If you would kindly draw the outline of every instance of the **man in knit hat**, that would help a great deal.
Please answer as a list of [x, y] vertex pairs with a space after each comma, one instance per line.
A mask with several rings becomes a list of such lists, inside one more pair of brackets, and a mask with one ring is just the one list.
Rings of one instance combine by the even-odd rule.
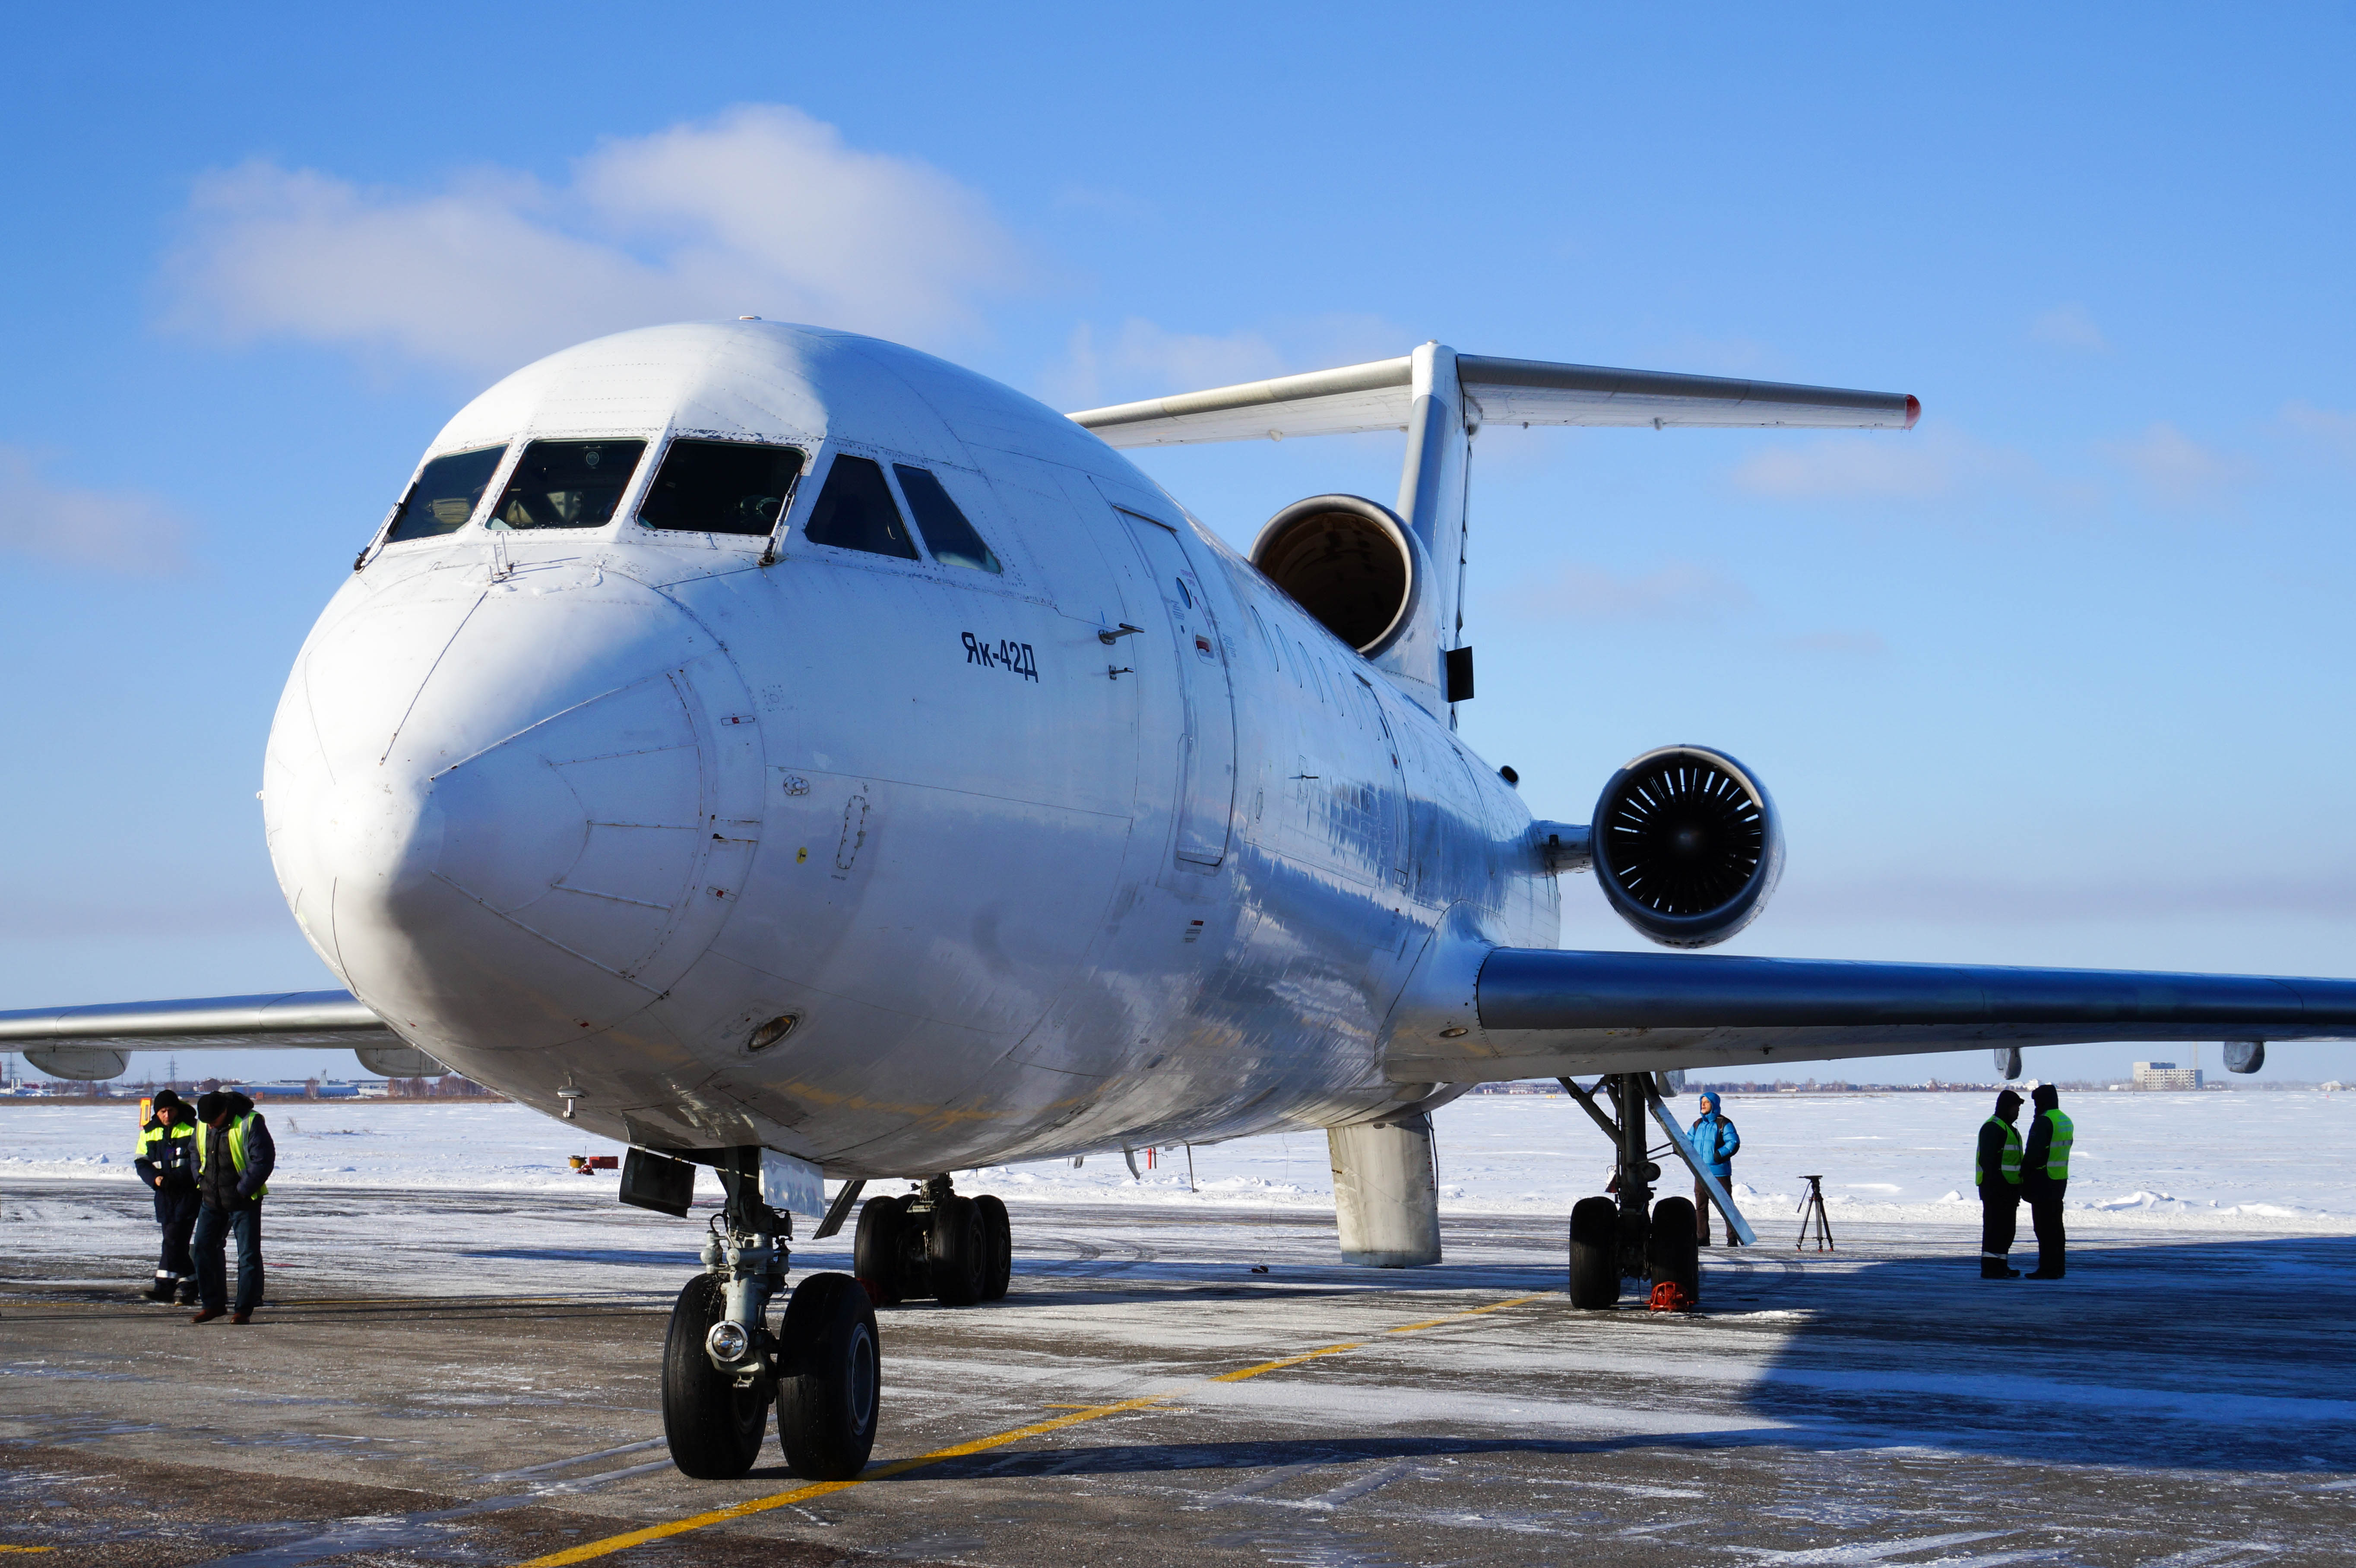
[[196, 1166], [197, 1123], [192, 1110], [173, 1089], [166, 1088], [152, 1097], [150, 1120], [141, 1128], [134, 1168], [153, 1191], [155, 1218], [162, 1233], [160, 1255], [148, 1299], [158, 1303], [189, 1305], [195, 1302], [198, 1287], [190, 1242], [200, 1207]]
[[1975, 1177], [1983, 1210], [1981, 1277], [1988, 1279], [2019, 1278], [2021, 1272], [2009, 1266], [2008, 1255], [2016, 1234], [2023, 1150], [2022, 1139], [2015, 1125], [2023, 1101], [2018, 1093], [2007, 1088], [1997, 1094], [1994, 1114], [1980, 1126], [1975, 1161]]

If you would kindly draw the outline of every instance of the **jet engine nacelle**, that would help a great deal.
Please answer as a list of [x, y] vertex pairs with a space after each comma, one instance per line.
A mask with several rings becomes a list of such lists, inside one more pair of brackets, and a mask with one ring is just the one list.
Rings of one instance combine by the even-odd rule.
[[1331, 494], [1307, 498], [1280, 510], [1263, 528], [1251, 550], [1252, 564], [1343, 642], [1370, 660], [1380, 657], [1413, 627], [1430, 574], [1421, 545], [1396, 514], [1375, 501], [1349, 495]]
[[1592, 869], [1613, 911], [1648, 939], [1666, 946], [1695, 948], [1719, 943], [1746, 927], [1764, 908], [1780, 877], [1783, 854], [1779, 816], [1763, 784], [1734, 758], [1714, 749], [1680, 744], [1646, 752], [1622, 768], [1605, 784], [1590, 826], [1535, 824], [1535, 843], [1549, 871]]

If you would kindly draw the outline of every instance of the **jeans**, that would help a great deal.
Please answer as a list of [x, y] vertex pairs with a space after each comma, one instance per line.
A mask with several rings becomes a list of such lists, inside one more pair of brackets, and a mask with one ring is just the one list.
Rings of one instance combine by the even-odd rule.
[[233, 1232], [238, 1254], [238, 1288], [233, 1311], [249, 1314], [262, 1302], [263, 1284], [261, 1242], [261, 1206], [252, 1202], [229, 1211], [205, 1206], [198, 1219], [193, 1242], [201, 1305], [206, 1311], [221, 1311], [227, 1304], [226, 1243]]
[[[1704, 1245], [1708, 1244], [1709, 1221], [1713, 1208], [1706, 1183], [1697, 1175], [1694, 1200], [1697, 1216], [1697, 1241]], [[1740, 1244], [1731, 1224], [1723, 1224], [1726, 1244], [1731, 1246]], [[1730, 1199], [1732, 1184], [1730, 1160], [1728, 1173], [1718, 1178], [1719, 1184], [1727, 1189]]]

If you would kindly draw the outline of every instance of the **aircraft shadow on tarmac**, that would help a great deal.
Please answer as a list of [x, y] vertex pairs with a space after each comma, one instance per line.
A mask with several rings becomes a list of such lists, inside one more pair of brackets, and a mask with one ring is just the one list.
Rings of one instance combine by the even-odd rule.
[[[1713, 1253], [1705, 1264], [1705, 1312], [1677, 1326], [1671, 1353], [1711, 1370], [1697, 1384], [1653, 1384], [1665, 1344], [1650, 1335], [1631, 1354], [1642, 1369], [1569, 1393], [1590, 1409], [1623, 1399], [1657, 1419], [1673, 1409], [1690, 1409], [1699, 1430], [1530, 1434], [1549, 1419], [1536, 1410], [1515, 1435], [1452, 1436], [1403, 1434], [1225, 1443], [1111, 1444], [978, 1456], [927, 1468], [926, 1476], [1014, 1477], [1218, 1470], [1469, 1456], [1574, 1455], [1659, 1448], [1940, 1448], [2038, 1463], [2309, 1474], [2356, 1471], [2356, 1355], [2344, 1337], [2345, 1292], [2356, 1279], [2356, 1238], [2289, 1238], [2209, 1243], [2078, 1245], [2062, 1282], [1981, 1281], [1975, 1253], [1815, 1266], [1770, 1243], [1743, 1253]], [[1024, 1304], [1233, 1298], [1234, 1284], [1146, 1286], [1023, 1292]], [[1633, 1286], [1617, 1313], [1565, 1314], [1561, 1321], [1607, 1369], [1612, 1353], [1601, 1337], [1638, 1327], [1644, 1313]], [[1351, 1295], [1371, 1288], [1358, 1269], [1298, 1271], [1345, 1278], [1243, 1287], [1249, 1294]], [[1495, 1290], [1560, 1289], [1525, 1267], [1448, 1269]], [[1385, 1275], [1397, 1289], [1430, 1282], [1425, 1270]], [[1156, 1275], [1227, 1272], [1150, 1264]]]
[[[1733, 1280], [1714, 1297], [1706, 1264], [1705, 1307], [1737, 1311], [1749, 1296], [1758, 1307], [1807, 1314], [1746, 1393], [1748, 1409], [1794, 1424], [1791, 1439], [1816, 1445], [1912, 1443], [2054, 1463], [2284, 1472], [2356, 1470], [2356, 1353], [2345, 1334], [2349, 1290], [2356, 1285], [2356, 1237], [2305, 1237], [2191, 1243], [2118, 1242], [2072, 1245], [2063, 1280], [1981, 1280], [1975, 1249], [1953, 1258], [1882, 1261], [1843, 1272], [1805, 1268], [1751, 1293]], [[2034, 1245], [2014, 1251], [2015, 1266], [2034, 1267]]]

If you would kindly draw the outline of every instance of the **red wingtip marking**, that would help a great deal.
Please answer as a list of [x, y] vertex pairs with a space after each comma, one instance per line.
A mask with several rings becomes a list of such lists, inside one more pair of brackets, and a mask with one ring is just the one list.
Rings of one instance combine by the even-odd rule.
[[1910, 393], [1906, 399], [1906, 415], [1904, 428], [1912, 430], [1921, 416], [1922, 405], [1919, 399]]

